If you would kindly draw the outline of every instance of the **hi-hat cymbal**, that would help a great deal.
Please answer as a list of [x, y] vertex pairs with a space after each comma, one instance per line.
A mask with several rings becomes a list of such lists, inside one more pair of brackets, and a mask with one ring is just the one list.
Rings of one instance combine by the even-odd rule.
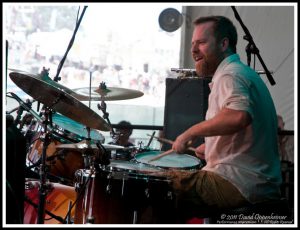
[[72, 94], [72, 90], [69, 89], [50, 79], [48, 75], [43, 73], [38, 75], [23, 73], [25, 72], [11, 72], [9, 75], [13, 82], [21, 89], [36, 100], [40, 102], [49, 108], [54, 110], [70, 118], [91, 128], [104, 131], [109, 131], [110, 129], [109, 125], [107, 124], [105, 120], [92, 110], [75, 98]]
[[[98, 149], [98, 148], [96, 144], [88, 144], [85, 140], [78, 143], [70, 144], [65, 144], [57, 145], [56, 148], [59, 149], [64, 149], [77, 150], [94, 149], [92, 150]], [[124, 147], [122, 146], [107, 144], [100, 144], [107, 150], [111, 150], [124, 149]]]
[[[114, 87], [107, 87], [104, 89], [102, 89], [98, 87], [91, 87], [91, 101], [101, 101], [102, 99], [105, 101], [123, 100], [137, 98], [143, 96], [144, 94], [143, 92], [136, 90]], [[77, 94], [73, 96], [79, 100], [82, 101], [89, 101], [90, 99], [89, 94], [90, 96], [90, 88], [86, 87], [87, 88], [79, 88], [73, 89], [71, 90]]]

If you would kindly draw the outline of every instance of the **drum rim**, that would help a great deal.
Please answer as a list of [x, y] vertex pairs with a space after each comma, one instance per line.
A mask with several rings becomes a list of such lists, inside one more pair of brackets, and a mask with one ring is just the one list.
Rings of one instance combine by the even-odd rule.
[[[136, 170], [130, 170], [119, 168], [120, 169], [116, 170], [115, 171], [116, 167], [112, 167], [115, 169], [113, 170], [107, 170], [108, 166], [107, 168], [108, 165], [99, 165], [100, 171], [96, 171], [96, 174], [104, 175], [100, 173], [112, 174], [110, 175], [113, 175], [108, 178], [111, 179], [126, 179], [124, 180], [131, 179], [139, 179], [155, 181], [163, 181], [169, 183], [171, 182], [170, 179], [164, 176], [153, 175], [145, 173], [142, 173]], [[80, 171], [78, 175], [76, 176], [81, 177], [88, 177], [90, 171], [85, 169], [80, 169]], [[164, 172], [165, 169], [160, 169], [163, 171], [157, 171], [160, 172]], [[110, 168], [112, 168], [111, 165]]]
[[[136, 168], [134, 169], [127, 168], [123, 168], [111, 165], [109, 165], [113, 162], [114, 163], [118, 162], [117, 163], [121, 165], [123, 163], [129, 164], [127, 163], [129, 163], [133, 165], [136, 164], [146, 165], [148, 167], [153, 169], [158, 169], [158, 171], [156, 172], [163, 170], [162, 168], [153, 166], [154, 165], [147, 165], [143, 163], [139, 162], [136, 162], [133, 160], [128, 161], [124, 160], [109, 160], [112, 162], [108, 165], [104, 165], [100, 166], [101, 169], [106, 172], [126, 172], [124, 171], [131, 173], [139, 173], [139, 172]], [[118, 170], [115, 170], [116, 169]]]

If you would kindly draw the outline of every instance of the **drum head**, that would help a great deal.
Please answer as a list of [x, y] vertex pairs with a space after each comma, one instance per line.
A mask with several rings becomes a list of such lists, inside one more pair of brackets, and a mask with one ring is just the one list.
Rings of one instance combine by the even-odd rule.
[[200, 159], [197, 158], [186, 154], [179, 154], [174, 152], [170, 154], [153, 161], [149, 161], [153, 158], [159, 154], [163, 152], [160, 151], [148, 151], [150, 152], [140, 153], [135, 156], [135, 160], [140, 163], [157, 167], [165, 168], [186, 169], [190, 169], [197, 168], [199, 167], [201, 163]]

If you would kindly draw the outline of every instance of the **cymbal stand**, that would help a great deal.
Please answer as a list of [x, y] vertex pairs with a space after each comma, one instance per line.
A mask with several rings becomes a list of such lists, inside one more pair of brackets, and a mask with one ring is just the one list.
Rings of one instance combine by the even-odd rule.
[[111, 127], [111, 133], [112, 137], [115, 137], [117, 135], [114, 131], [110, 121], [109, 118], [109, 114], [106, 110], [107, 106], [104, 100], [104, 98], [101, 94], [101, 104], [98, 103], [97, 105], [98, 109], [102, 111], [103, 113], [103, 117], [106, 121], [107, 120], [108, 125]]
[[87, 147], [84, 151], [83, 154], [84, 164], [84, 168], [87, 169], [88, 169], [93, 166], [93, 164], [94, 158], [93, 160], [94, 154], [93, 149], [91, 147], [90, 129], [89, 127], [85, 127], [87, 128], [87, 138], [85, 139], [86, 141]]
[[51, 116], [51, 112], [46, 106], [45, 110], [45, 114], [44, 112], [45, 118], [43, 123], [44, 125], [44, 132], [46, 132], [42, 135], [43, 147], [41, 159], [41, 163], [39, 172], [40, 176], [39, 200], [38, 211], [38, 224], [44, 224], [45, 210], [45, 202], [48, 190], [49, 189], [46, 180], [47, 180], [46, 171], [46, 156], [47, 158], [46, 152], [47, 148], [50, 143], [50, 139], [51, 133], [48, 131], [47, 126], [49, 122], [48, 120]]

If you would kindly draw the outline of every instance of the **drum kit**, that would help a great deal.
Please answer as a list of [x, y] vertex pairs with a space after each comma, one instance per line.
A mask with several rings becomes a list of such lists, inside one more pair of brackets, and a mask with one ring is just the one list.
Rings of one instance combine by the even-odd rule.
[[[169, 179], [160, 175], [163, 172], [172, 168], [180, 170], [194, 170], [200, 168], [201, 162], [198, 158], [185, 154], [172, 153], [153, 161], [148, 160], [162, 153], [158, 151], [141, 151], [135, 154], [134, 159], [128, 160], [111, 159], [110, 151], [125, 150], [123, 146], [104, 144], [104, 138], [99, 131], [108, 131], [114, 133], [108, 117], [105, 101], [133, 99], [143, 95], [141, 91], [111, 87], [106, 87], [105, 83], [101, 83], [99, 87], [81, 88], [72, 90], [52, 80], [48, 75], [48, 70], [44, 69], [40, 74], [31, 74], [23, 71], [13, 70], [9, 75], [12, 81], [21, 89], [39, 103], [43, 104], [43, 113], [39, 114], [27, 107], [18, 96], [11, 92], [12, 97], [19, 101], [36, 120], [39, 128], [32, 139], [27, 154], [27, 167], [39, 174], [39, 179], [26, 179], [25, 187], [24, 224], [69, 224], [73, 223], [78, 224], [128, 224], [141, 223], [141, 213], [147, 205], [155, 203], [161, 205], [168, 201], [171, 209], [174, 201]], [[104, 114], [103, 118], [80, 101], [101, 101], [99, 108]], [[55, 181], [48, 182], [54, 178], [59, 178]], [[160, 174], [155, 176], [156, 171]]]

